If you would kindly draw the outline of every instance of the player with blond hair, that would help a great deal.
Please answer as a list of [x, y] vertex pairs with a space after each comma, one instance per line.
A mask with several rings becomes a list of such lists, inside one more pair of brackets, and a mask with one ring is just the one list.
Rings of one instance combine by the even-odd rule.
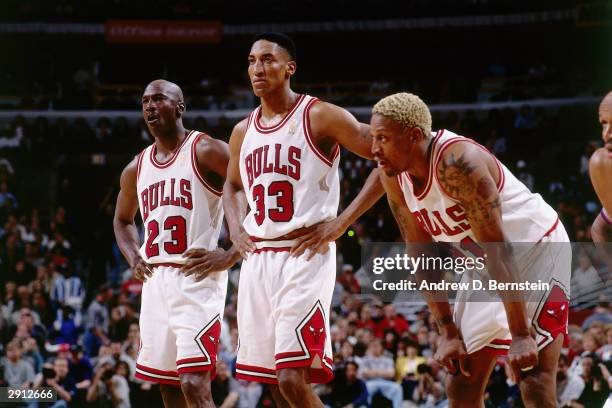
[[[567, 328], [571, 251], [558, 245], [530, 245], [526, 255], [534, 265], [524, 265], [521, 258], [515, 263], [508, 250], [509, 243], [570, 242], [555, 211], [537, 194], [532, 193], [501, 163], [488, 151], [473, 140], [442, 129], [432, 134], [432, 119], [428, 106], [417, 96], [406, 92], [385, 97], [374, 106], [371, 124], [373, 139], [372, 152], [379, 165], [389, 204], [405, 241], [422, 243], [445, 242], [459, 243], [461, 248], [484, 254], [489, 275], [496, 280], [509, 281], [530, 266], [537, 268], [540, 277], [550, 283], [550, 290], [534, 299], [535, 295], [525, 294], [525, 300], [500, 293], [501, 302], [455, 302], [454, 317], [447, 300], [440, 299], [440, 293], [424, 295], [440, 329], [441, 340], [434, 358], [454, 375], [448, 375], [446, 386], [451, 407], [482, 407], [484, 391], [499, 354], [506, 354], [514, 376], [518, 380], [526, 407], [556, 407], [555, 376], [558, 357], [567, 333]], [[488, 243], [503, 243], [495, 246]]]

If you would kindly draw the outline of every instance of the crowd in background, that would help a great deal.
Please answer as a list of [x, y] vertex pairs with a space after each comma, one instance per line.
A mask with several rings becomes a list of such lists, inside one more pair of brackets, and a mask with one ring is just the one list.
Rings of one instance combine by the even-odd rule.
[[[0, 373], [2, 385], [56, 388], [59, 400], [53, 407], [98, 406], [102, 407], [161, 406], [158, 387], [134, 378], [139, 342], [138, 318], [142, 283], [134, 279], [119, 252], [112, 235], [112, 217], [120, 169], [151, 140], [143, 124], [120, 118], [89, 122], [83, 119], [13, 118], [0, 140], [0, 269], [1, 290], [0, 339], [2, 358]], [[328, 406], [445, 407], [444, 385], [445, 372], [431, 358], [436, 349], [437, 329], [427, 308], [387, 304], [361, 293], [360, 248], [369, 241], [396, 241], [400, 235], [383, 199], [338, 241], [338, 273], [331, 316], [335, 379], [316, 390]], [[446, 128], [474, 138], [491, 150], [530, 188], [540, 193], [559, 213], [573, 241], [590, 241], [590, 224], [600, 208], [588, 180], [588, 158], [600, 142], [594, 106], [545, 110], [525, 106], [519, 109], [492, 110], [487, 112], [434, 113], [434, 128]], [[604, 300], [595, 307], [579, 311], [581, 316], [570, 330], [571, 343], [563, 352], [557, 377], [560, 404], [574, 400], [586, 407], [602, 407], [612, 385], [609, 369], [612, 358], [612, 309]], [[237, 267], [231, 273], [213, 395], [218, 406], [243, 408], [274, 405], [266, 386], [233, 379], [237, 338], [236, 319]], [[486, 390], [487, 407], [520, 407], [519, 387], [510, 380], [504, 360], [500, 358]], [[341, 208], [349, 204], [374, 164], [344, 152], [341, 164]], [[230, 120], [208, 123], [202, 118], [189, 118], [186, 125], [227, 140], [231, 128]], [[229, 245], [225, 230], [220, 245]]]

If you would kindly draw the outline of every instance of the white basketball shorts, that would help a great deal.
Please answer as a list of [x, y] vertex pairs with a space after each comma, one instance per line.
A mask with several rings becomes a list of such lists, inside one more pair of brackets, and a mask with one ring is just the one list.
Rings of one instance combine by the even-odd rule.
[[137, 359], [136, 377], [143, 380], [159, 383], [180, 386], [179, 375], [183, 373], [206, 371], [214, 371], [227, 287], [227, 271], [212, 274], [200, 282], [196, 282], [193, 277], [184, 277], [176, 265], [154, 266], [153, 275], [143, 284], [140, 320], [141, 347]]
[[243, 261], [240, 274], [237, 312], [239, 340], [236, 369], [236, 378], [245, 380], [277, 384], [277, 370], [288, 368], [309, 367], [310, 383], [324, 383], [332, 380], [332, 355], [329, 324], [329, 313], [336, 275], [336, 245], [332, 242], [326, 254], [317, 254], [309, 261], [305, 260], [308, 252], [298, 257], [290, 256], [289, 251], [293, 241], [264, 241], [256, 243], [257, 249]]
[[[540, 277], [550, 285], [550, 290], [542, 295], [541, 292], [535, 292], [534, 296], [525, 299], [528, 318], [536, 339], [539, 351], [555, 340], [558, 335], [563, 335], [565, 345], [568, 341], [567, 330], [569, 311], [571, 268], [571, 249], [568, 236], [561, 222], [557, 222], [553, 228], [540, 242], [524, 253], [516, 256], [518, 269], [529, 270], [527, 276]], [[508, 354], [512, 340], [503, 302], [500, 300], [491, 302], [455, 302], [455, 321], [462, 335], [468, 353], [473, 353], [482, 349], [498, 355]]]

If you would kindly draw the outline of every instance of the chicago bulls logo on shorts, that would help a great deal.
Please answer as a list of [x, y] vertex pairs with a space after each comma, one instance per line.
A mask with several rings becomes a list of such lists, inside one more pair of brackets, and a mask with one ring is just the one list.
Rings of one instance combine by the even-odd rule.
[[325, 324], [325, 318], [320, 304], [318, 301], [317, 303], [305, 321], [300, 325], [299, 330], [300, 335], [306, 349], [312, 354], [318, 354], [323, 357], [326, 339]]
[[196, 336], [195, 340], [203, 354], [204, 354], [210, 364], [214, 365], [216, 361], [218, 346], [221, 329], [220, 315], [217, 315], [214, 319], [205, 326]]
[[547, 343], [555, 339], [560, 334], [566, 335], [567, 331], [567, 327], [569, 307], [569, 301], [566, 294], [559, 285], [553, 284], [551, 290], [539, 311], [536, 322], [536, 326], [537, 332], [547, 338]]

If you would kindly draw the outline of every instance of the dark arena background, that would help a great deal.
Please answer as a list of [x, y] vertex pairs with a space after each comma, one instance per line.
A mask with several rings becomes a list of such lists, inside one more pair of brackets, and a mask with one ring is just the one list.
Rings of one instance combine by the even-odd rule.
[[[283, 1], [192, 0], [172, 1], [112, 0], [3, 0], [0, 15], [0, 338], [1, 356], [0, 385], [11, 386], [12, 366], [5, 355], [17, 349], [28, 368], [29, 382], [39, 380], [47, 363], [76, 385], [72, 400], [55, 406], [163, 407], [158, 387], [133, 378], [139, 343], [140, 282], [134, 279], [115, 242], [112, 223], [121, 171], [152, 139], [142, 118], [140, 100], [145, 84], [162, 77], [183, 87], [187, 109], [186, 126], [227, 141], [234, 125], [258, 105], [247, 76], [247, 57], [252, 37], [264, 31], [286, 32], [296, 42], [298, 71], [292, 81], [293, 88], [349, 109], [360, 121], [369, 122], [372, 105], [384, 96], [403, 90], [419, 94], [432, 109], [434, 129], [445, 128], [472, 138], [488, 148], [533, 191], [540, 193], [558, 212], [573, 242], [590, 242], [590, 227], [601, 208], [588, 177], [588, 158], [602, 143], [597, 108], [603, 96], [612, 89], [612, 4], [608, 1], [447, 0]], [[385, 381], [401, 386], [404, 407], [445, 407], [444, 372], [432, 359], [437, 339], [436, 326], [424, 304], [395, 302], [386, 305], [373, 296], [362, 294], [361, 246], [370, 241], [391, 242], [402, 239], [384, 198], [338, 240], [337, 282], [330, 316], [336, 379], [315, 391], [329, 407], [347, 407], [356, 388], [348, 385], [346, 363], [361, 360], [373, 338], [380, 338], [395, 368], [395, 377]], [[596, 352], [605, 365], [612, 363], [612, 310], [607, 282], [595, 280], [574, 283], [570, 316], [570, 345], [563, 350], [561, 370], [579, 370], [583, 351]], [[249, 408], [275, 406], [266, 386], [233, 379], [237, 342], [236, 299], [239, 265], [232, 269], [213, 392], [216, 406]], [[129, 386], [129, 401], [97, 400], [87, 402], [87, 391], [102, 366], [109, 361]], [[375, 164], [343, 151], [341, 159], [341, 210], [352, 200]], [[517, 385], [508, 380], [504, 359], [499, 360], [486, 391], [486, 407], [520, 407], [521, 403]], [[592, 268], [587, 257], [574, 259], [576, 275]], [[381, 393], [372, 398], [373, 407], [393, 406]], [[64, 355], [70, 361], [67, 373], [53, 361]], [[220, 245], [226, 248], [230, 245], [224, 228]], [[590, 382], [583, 392], [595, 392]]]

